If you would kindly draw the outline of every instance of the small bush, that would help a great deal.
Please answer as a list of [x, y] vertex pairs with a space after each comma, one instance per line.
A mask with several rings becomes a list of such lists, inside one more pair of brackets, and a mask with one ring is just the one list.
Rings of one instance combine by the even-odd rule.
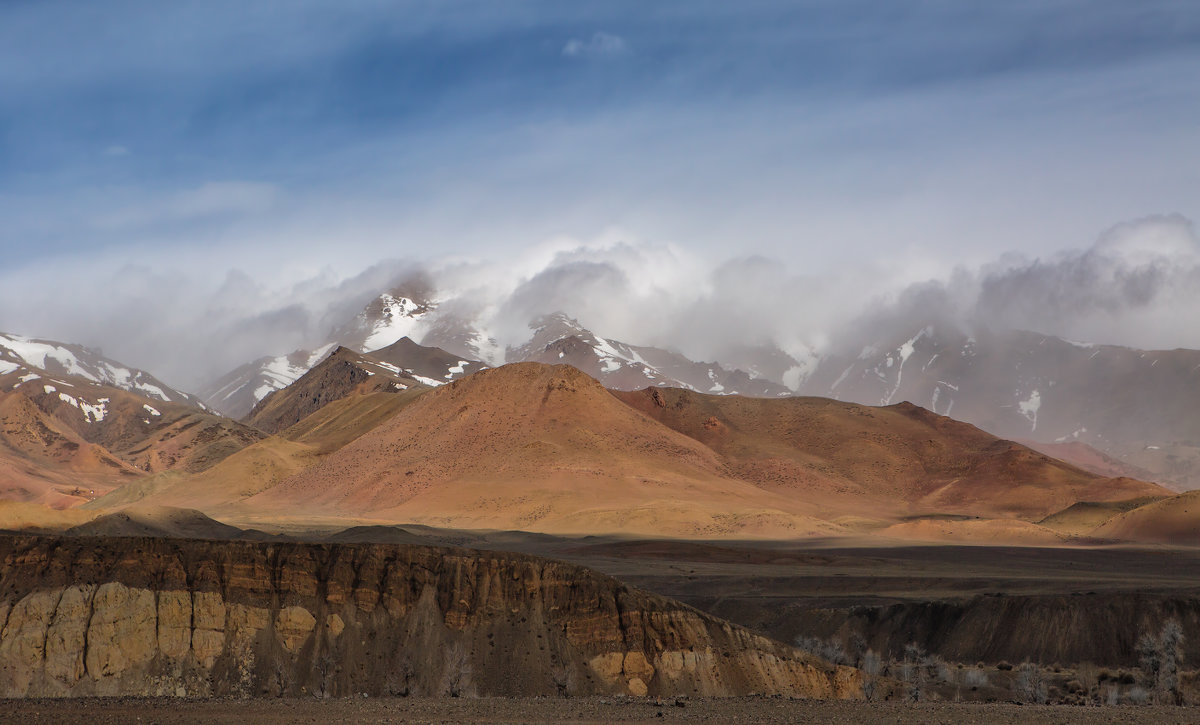
[[1041, 669], [1037, 664], [1027, 661], [1019, 667], [1016, 689], [1018, 695], [1023, 702], [1035, 704], [1046, 704], [1049, 700], [1049, 688]]
[[1011, 671], [1014, 666], [1006, 661], [1000, 661], [996, 666], [998, 670], [1005, 671]]

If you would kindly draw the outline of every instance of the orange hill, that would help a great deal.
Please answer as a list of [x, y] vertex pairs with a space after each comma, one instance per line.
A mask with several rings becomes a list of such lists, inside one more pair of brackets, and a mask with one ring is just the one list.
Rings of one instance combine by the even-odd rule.
[[1081, 500], [1104, 501], [1171, 494], [1160, 486], [1130, 479], [1110, 479], [1092, 474], [1009, 441], [999, 439], [979, 429], [908, 403], [878, 408], [818, 398], [763, 399], [706, 395], [684, 390], [652, 388], [640, 391], [612, 393], [633, 407], [720, 453], [734, 475], [769, 489], [799, 497], [819, 496], [830, 502], [875, 498], [904, 504], [914, 513], [953, 513], [981, 516], [1040, 518]]
[[593, 379], [571, 367], [524, 363], [484, 371], [426, 393], [391, 419], [316, 465], [245, 502], [247, 510], [357, 516], [474, 528], [515, 528], [562, 532], [627, 531], [697, 536], [744, 532], [750, 535], [806, 535], [837, 532], [837, 528], [806, 516], [812, 506], [730, 477], [723, 461], [713, 450], [664, 426], [621, 403]]
[[1092, 533], [1095, 537], [1132, 541], [1192, 546], [1200, 545], [1200, 489], [1150, 503], [1114, 516], [1096, 528]]
[[917, 513], [956, 513], [974, 516], [1040, 518], [1081, 500], [1102, 501], [1169, 494], [1153, 483], [1100, 477], [910, 404], [875, 408], [815, 398], [768, 399], [710, 396], [671, 388], [614, 394], [573, 367], [523, 363], [481, 372], [424, 394], [393, 417], [314, 465], [243, 501], [239, 508], [246, 512], [365, 518], [468, 528], [514, 528], [565, 533], [617, 531], [695, 536], [794, 536], [846, 533], [833, 522], [868, 522], [881, 527]]

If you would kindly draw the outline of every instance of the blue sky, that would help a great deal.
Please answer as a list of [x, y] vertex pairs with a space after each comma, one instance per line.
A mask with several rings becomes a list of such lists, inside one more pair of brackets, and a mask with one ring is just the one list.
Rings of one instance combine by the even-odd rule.
[[55, 333], [51, 318], [32, 315], [38, 292], [67, 281], [95, 298], [115, 278], [188, 280], [164, 288], [217, 287], [243, 272], [273, 294], [314, 276], [343, 281], [382, 259], [510, 258], [555, 238], [672, 246], [715, 262], [758, 253], [807, 274], [834, 271], [868, 262], [913, 281], [1015, 252], [1034, 257], [1087, 246], [1114, 224], [1158, 213], [1200, 214], [1200, 5], [1183, 1], [1050, 0], [991, 3], [938, 0], [830, 0], [787, 2], [373, 2], [261, 1], [89, 2], [6, 0], [0, 10], [0, 284], [21, 293], [0, 296], [0, 329]]
[[1187, 2], [689, 2], [685, 3], [439, 2], [10, 2], [0, 6], [0, 210], [8, 221], [0, 239], [10, 263], [149, 241], [167, 247], [245, 230], [246, 239], [304, 216], [307, 228], [338, 229], [337, 219], [369, 220], [375, 233], [361, 253], [420, 254], [431, 244], [459, 253], [533, 242], [550, 233], [587, 236], [614, 225], [653, 239], [713, 248], [736, 245], [801, 262], [829, 259], [898, 247], [936, 253], [986, 254], [1012, 230], [1010, 249], [1079, 246], [1124, 218], [1159, 212], [1193, 213], [1198, 190], [1196, 113], [1200, 108], [1200, 9]]

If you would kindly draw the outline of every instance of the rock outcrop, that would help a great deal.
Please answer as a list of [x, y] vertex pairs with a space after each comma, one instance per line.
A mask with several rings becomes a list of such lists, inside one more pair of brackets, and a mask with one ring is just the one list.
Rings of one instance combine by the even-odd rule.
[[639, 695], [734, 695], [768, 693], [825, 698], [857, 697], [862, 691], [859, 671], [830, 664], [668, 599], [645, 593], [580, 567], [522, 555], [410, 546], [0, 536], [0, 696], [157, 695], [183, 696], [370, 695], [558, 695], [620, 693]]

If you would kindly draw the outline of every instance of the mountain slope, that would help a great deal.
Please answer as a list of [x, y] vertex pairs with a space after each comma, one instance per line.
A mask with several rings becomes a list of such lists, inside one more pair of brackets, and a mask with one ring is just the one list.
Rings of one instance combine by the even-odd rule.
[[1146, 351], [1113, 346], [1082, 344], [1030, 332], [980, 332], [972, 337], [947, 325], [930, 326], [883, 341], [871, 341], [856, 358], [829, 357], [801, 385], [800, 392], [874, 405], [907, 400], [976, 425], [999, 436], [1053, 443], [1080, 441], [1120, 461], [1148, 471], [1161, 480], [1185, 487], [1200, 485], [1200, 417], [1193, 412], [1200, 407], [1200, 350]]
[[3, 496], [15, 500], [38, 500], [57, 506], [77, 505], [131, 481], [143, 474], [167, 470], [199, 472], [264, 436], [258, 431], [185, 403], [165, 402], [74, 375], [54, 374], [22, 365], [0, 376], [0, 469], [4, 469]]
[[705, 395], [678, 389], [651, 388], [636, 392], [610, 392], [573, 367], [522, 363], [484, 371], [424, 394], [376, 428], [308, 468], [239, 503], [244, 512], [402, 521], [461, 528], [508, 528], [559, 533], [623, 532], [685, 536], [789, 536], [846, 534], [845, 525], [883, 527], [909, 517], [936, 514], [1036, 520], [1081, 500], [1105, 501], [1170, 495], [1163, 488], [1144, 482], [1096, 476], [980, 430], [907, 404], [880, 409], [821, 399], [766, 399]]
[[299, 422], [326, 405], [349, 395], [384, 391], [395, 392], [410, 390], [423, 390], [429, 387], [395, 365], [371, 356], [359, 354], [340, 346], [322, 362], [289, 386], [270, 394], [257, 404], [246, 419], [247, 423], [269, 433], [277, 433]]
[[319, 464], [246, 501], [247, 511], [304, 511], [311, 515], [348, 515], [465, 527], [496, 527], [565, 532], [603, 531], [674, 532], [695, 536], [732, 533], [800, 535], [838, 530], [806, 516], [808, 506], [727, 476], [724, 464], [711, 449], [664, 427], [618, 401], [596, 381], [571, 367], [522, 363], [484, 371], [429, 392], [371, 432], [333, 454]]
[[677, 389], [651, 389], [613, 394], [641, 412], [721, 453], [734, 475], [767, 488], [808, 497], [823, 496], [832, 507], [840, 500], [862, 496], [859, 511], [869, 511], [869, 498], [908, 505], [914, 514], [922, 511], [983, 516], [1041, 517], [1081, 500], [1101, 501], [1170, 494], [1157, 485], [1126, 479], [1102, 478], [971, 426], [906, 403], [876, 409], [822, 398], [763, 399], [713, 396]]
[[[126, 485], [85, 505], [87, 509], [113, 510], [144, 502], [162, 506], [198, 509], [215, 514], [237, 509], [244, 499], [272, 487], [318, 463], [325, 457], [366, 434], [413, 402], [421, 391], [411, 390], [400, 392], [380, 392], [350, 395], [325, 405], [296, 425], [244, 448], [202, 472], [192, 473], [169, 471], [146, 477]], [[242, 509], [243, 517], [255, 518], [255, 512]]]
[[1190, 491], [1174, 497], [1151, 502], [1109, 518], [1091, 532], [1093, 536], [1129, 541], [1161, 543], [1173, 545], [1200, 546], [1200, 491]]
[[53, 375], [64, 375], [82, 379], [88, 382], [121, 389], [159, 401], [182, 403], [203, 408], [201, 401], [195, 397], [171, 388], [147, 372], [125, 366], [83, 346], [0, 333], [0, 376], [16, 373], [37, 373]]
[[247, 416], [255, 406], [271, 393], [290, 385], [323, 360], [337, 345], [330, 343], [313, 351], [299, 350], [289, 354], [275, 357], [264, 357], [241, 366], [201, 389], [200, 394], [209, 405], [233, 419], [241, 419]]
[[301, 350], [277, 357], [265, 357], [243, 365], [203, 388], [201, 393], [213, 408], [235, 419], [243, 419], [272, 392], [285, 388], [321, 362], [336, 348], [343, 347], [359, 353], [369, 353], [381, 360], [408, 370], [414, 375], [425, 378], [424, 384], [435, 385], [468, 374], [484, 366], [479, 360], [496, 358], [498, 351], [496, 344], [466, 322], [450, 314], [434, 315], [438, 304], [429, 298], [427, 289], [408, 285], [380, 295], [353, 319], [332, 332], [328, 343], [313, 351]]
[[39, 503], [55, 508], [71, 507], [101, 495], [139, 476], [140, 472], [111, 454], [101, 446], [89, 443], [72, 430], [41, 410], [23, 395], [0, 394], [0, 500]]
[[623, 390], [640, 389], [647, 385], [681, 387], [712, 393], [746, 395], [760, 397], [784, 397], [792, 393], [784, 386], [765, 380], [754, 378], [739, 370], [726, 370], [716, 363], [696, 363], [681, 355], [657, 348], [634, 346], [600, 337], [583, 327], [575, 320], [560, 313], [539, 318], [531, 324], [534, 333], [529, 343], [507, 351], [507, 362], [535, 362], [572, 365], [598, 380], [608, 388]]

